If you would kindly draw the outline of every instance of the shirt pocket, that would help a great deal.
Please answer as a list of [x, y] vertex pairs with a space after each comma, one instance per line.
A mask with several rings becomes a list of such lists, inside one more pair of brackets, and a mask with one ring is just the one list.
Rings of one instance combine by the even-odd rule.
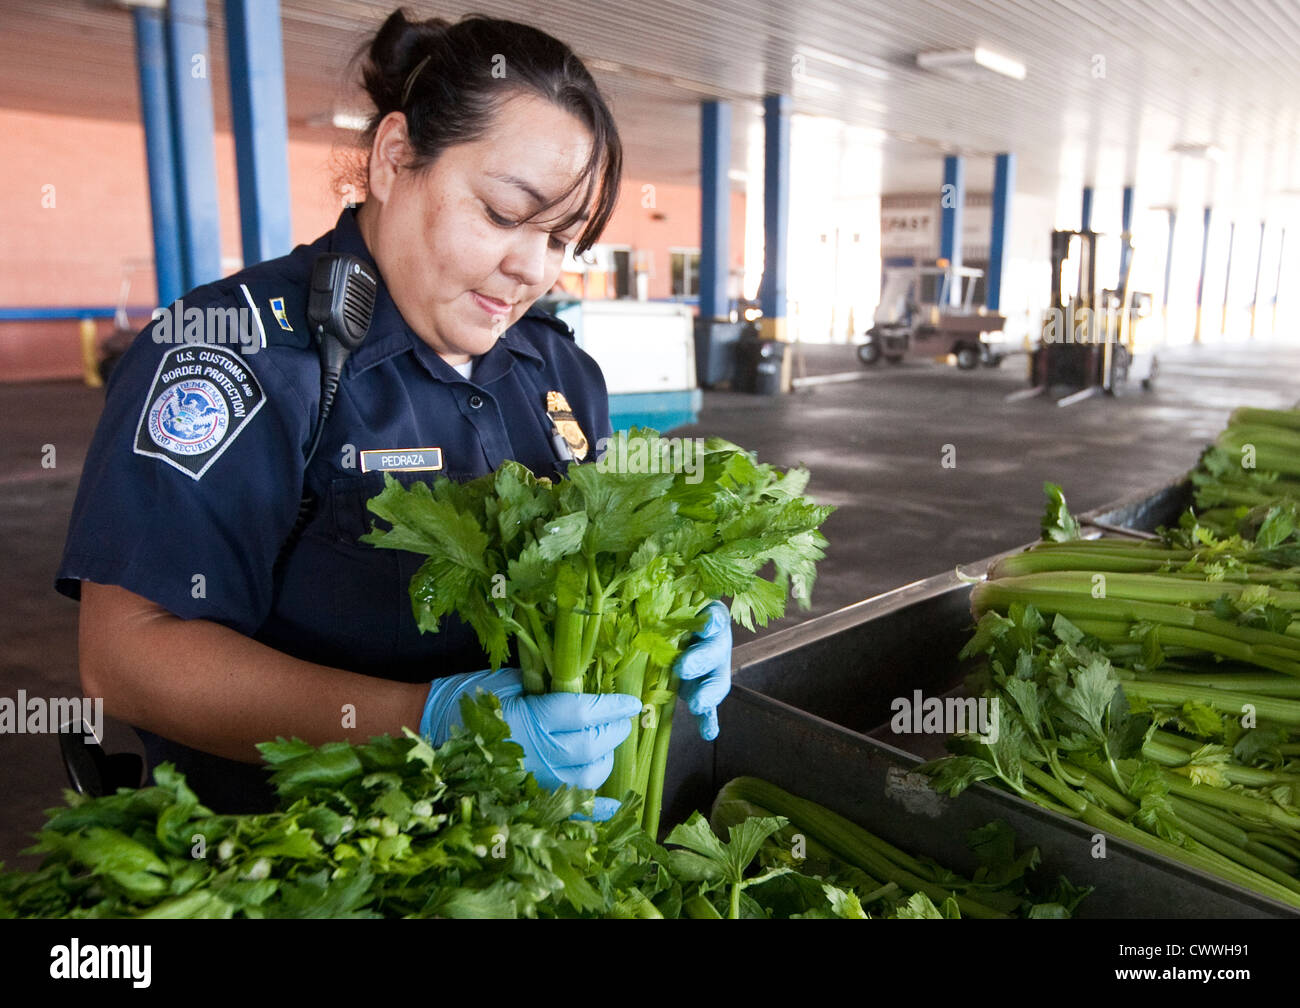
[[362, 550], [372, 550], [376, 547], [359, 542], [360, 537], [369, 532], [376, 517], [367, 507], [367, 502], [377, 496], [384, 489], [383, 472], [372, 472], [330, 479], [327, 505], [325, 509], [323, 531], [328, 539], [336, 545], [352, 547]]
[[[356, 547], [365, 550], [374, 550], [373, 546], [358, 541], [361, 536], [370, 532], [378, 517], [367, 506], [368, 502], [380, 494], [385, 486], [385, 471], [373, 471], [368, 473], [333, 478], [329, 482], [327, 507], [323, 509], [326, 524], [325, 535], [336, 544]], [[392, 471], [388, 473], [406, 488], [418, 483], [431, 484], [445, 474], [457, 479], [458, 474], [451, 474], [415, 471]]]

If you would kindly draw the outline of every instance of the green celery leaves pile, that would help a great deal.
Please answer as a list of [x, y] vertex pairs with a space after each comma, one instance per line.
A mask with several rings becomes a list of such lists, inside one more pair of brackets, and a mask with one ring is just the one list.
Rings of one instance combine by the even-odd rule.
[[436, 632], [443, 618], [454, 613], [474, 629], [493, 667], [517, 660], [527, 692], [627, 693], [644, 704], [601, 795], [622, 799], [631, 791], [645, 798], [643, 824], [652, 835], [657, 831], [670, 729], [679, 684], [672, 670], [710, 599], [730, 599], [731, 617], [750, 630], [782, 615], [790, 593], [805, 608], [826, 541], [818, 529], [832, 511], [802, 496], [810, 474], [801, 468], [783, 473], [724, 440], [665, 439], [650, 429], [617, 433], [600, 462], [571, 466], [559, 482], [538, 478], [519, 463], [506, 462], [495, 472], [464, 484], [445, 479], [404, 487], [390, 476], [368, 507], [391, 528], [371, 531], [362, 541], [427, 557], [409, 586], [413, 610], [421, 631]]
[[[605, 823], [572, 817], [592, 811], [592, 792], [542, 788], [522, 767], [522, 749], [510, 739], [495, 696], [462, 699], [463, 728], [436, 750], [413, 735], [378, 737], [365, 744], [329, 743], [318, 748], [282, 739], [260, 746], [279, 797], [277, 812], [218, 816], [205, 807], [180, 773], [166, 763], [155, 770], [156, 785], [93, 799], [66, 792], [67, 807], [52, 811], [31, 852], [45, 856], [36, 871], [0, 873], [0, 918], [577, 918], [862, 917], [963, 916], [980, 907], [971, 896], [1006, 910], [1022, 905], [1020, 878], [1027, 864], [968, 884], [941, 867], [915, 868], [926, 876], [859, 870], [856, 850], [877, 841], [858, 829], [842, 861], [812, 851], [794, 857], [789, 819], [729, 802], [717, 837], [698, 813], [669, 834], [667, 850], [638, 826], [639, 803], [633, 798]], [[834, 821], [834, 814], [788, 796], [812, 822]], [[913, 869], [920, 862], [895, 851]]]
[[657, 848], [636, 825], [637, 807], [629, 805], [604, 824], [570, 818], [591, 810], [591, 792], [543, 789], [522, 767], [522, 751], [510, 738], [495, 698], [485, 696], [461, 704], [466, 727], [437, 750], [413, 736], [381, 736], [362, 746], [331, 742], [319, 748], [283, 739], [259, 746], [272, 774], [281, 809], [267, 814], [214, 815], [168, 763], [155, 769], [156, 786], [90, 799], [67, 792], [69, 807], [53, 812], [32, 851], [46, 856], [36, 872], [0, 874], [0, 917], [218, 917], [279, 918], [661, 916], [651, 900], [657, 898], [672, 915], [680, 894], [647, 856]]

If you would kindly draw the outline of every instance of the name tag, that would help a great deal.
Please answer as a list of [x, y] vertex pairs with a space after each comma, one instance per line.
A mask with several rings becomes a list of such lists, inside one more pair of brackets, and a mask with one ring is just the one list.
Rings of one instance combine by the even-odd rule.
[[360, 453], [362, 472], [379, 471], [428, 471], [443, 469], [443, 455], [440, 447], [364, 450]]

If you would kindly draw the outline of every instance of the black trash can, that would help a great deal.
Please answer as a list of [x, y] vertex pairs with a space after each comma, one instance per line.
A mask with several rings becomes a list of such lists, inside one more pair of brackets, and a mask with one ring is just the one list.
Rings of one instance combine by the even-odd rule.
[[757, 391], [757, 378], [762, 350], [762, 342], [759, 338], [757, 327], [748, 322], [742, 329], [739, 337], [734, 344], [734, 368], [731, 384], [733, 390], [741, 392], [753, 393]]
[[779, 341], [767, 340], [759, 342], [758, 357], [755, 376], [754, 392], [761, 395], [773, 395], [780, 394], [782, 390], [782, 371], [786, 344]]

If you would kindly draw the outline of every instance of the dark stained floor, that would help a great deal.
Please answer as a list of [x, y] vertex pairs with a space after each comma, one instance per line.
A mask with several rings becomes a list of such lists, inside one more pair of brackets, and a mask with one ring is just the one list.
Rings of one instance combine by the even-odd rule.
[[[1024, 358], [1011, 358], [1001, 368], [966, 372], [927, 362], [862, 370], [849, 347], [814, 347], [803, 354], [808, 375], [855, 372], [852, 380], [808, 386], [782, 398], [708, 391], [699, 424], [672, 432], [680, 436], [719, 435], [756, 451], [761, 459], [785, 466], [801, 462], [812, 470], [811, 494], [839, 508], [823, 529], [831, 543], [808, 612], [788, 616], [781, 625], [828, 611], [1036, 538], [1044, 479], [1062, 483], [1072, 509], [1080, 512], [1163, 482], [1187, 470], [1236, 405], [1291, 406], [1300, 398], [1300, 347], [1245, 344], [1165, 352], [1153, 390], [1132, 389], [1114, 398], [1096, 397], [1062, 409], [1043, 397], [1007, 402], [1005, 396], [1026, 386]], [[4, 605], [0, 612], [0, 696], [76, 696], [76, 604], [55, 593], [52, 584], [82, 463], [103, 395], [70, 382], [0, 387], [0, 533], [9, 546], [0, 568]], [[12, 867], [35, 865], [18, 854], [66, 785], [55, 735], [0, 734], [0, 859]], [[119, 725], [108, 738], [110, 748], [125, 748], [135, 740]]]

